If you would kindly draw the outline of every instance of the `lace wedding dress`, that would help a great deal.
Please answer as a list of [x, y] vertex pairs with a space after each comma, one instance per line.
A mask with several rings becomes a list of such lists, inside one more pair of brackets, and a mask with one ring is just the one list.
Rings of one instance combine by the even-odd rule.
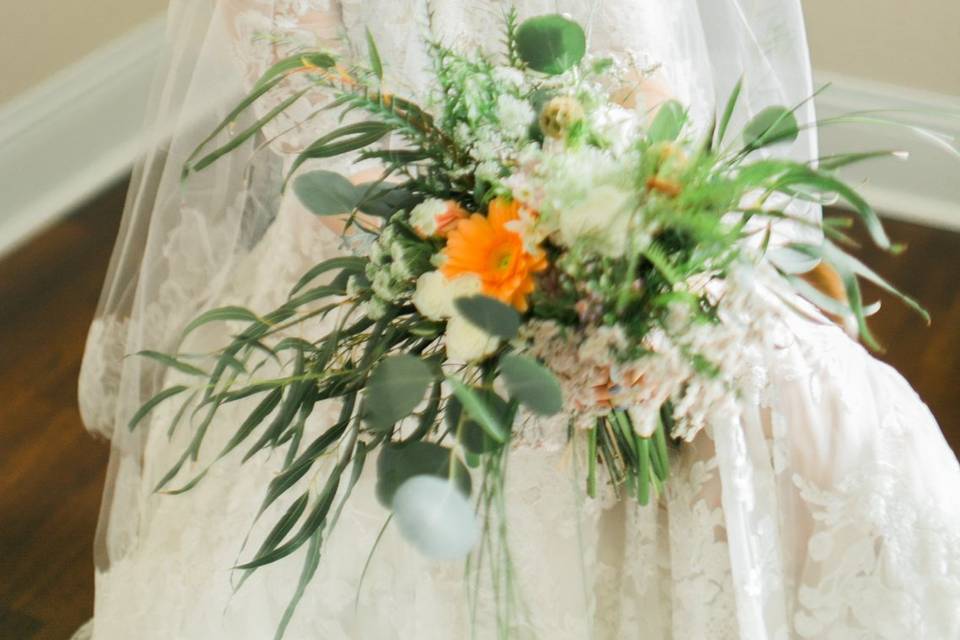
[[[930, 413], [903, 379], [761, 269], [737, 312], [753, 318], [741, 348], [740, 395], [676, 456], [667, 493], [647, 508], [606, 494], [594, 500], [583, 497], [582, 479], [564, 431], [549, 423], [525, 422], [513, 445], [507, 491], [510, 537], [521, 603], [510, 638], [828, 640], [958, 640], [960, 631], [960, 468]], [[262, 540], [289, 502], [282, 499], [251, 529], [266, 485], [284, 462], [265, 451], [241, 466], [239, 454], [218, 461], [198, 486], [181, 496], [153, 492], [192, 435], [187, 427], [168, 434], [175, 407], [160, 410], [133, 434], [124, 427], [141, 402], [178, 378], [125, 355], [145, 348], [164, 349], [188, 319], [204, 307], [233, 304], [261, 310], [274, 308], [309, 265], [352, 248], [276, 186], [286, 161], [326, 125], [321, 116], [297, 128], [297, 111], [272, 127], [267, 144], [244, 148], [181, 186], [178, 169], [192, 148], [270, 63], [304, 46], [347, 47], [372, 30], [398, 91], [423, 96], [426, 62], [420, 40], [425, 28], [463, 46], [497, 47], [503, 3], [498, 2], [383, 0], [190, 0], [171, 8], [172, 58], [156, 93], [155, 121], [174, 124], [174, 133], [138, 169], [100, 310], [91, 331], [79, 389], [86, 425], [112, 438], [113, 454], [97, 545], [95, 618], [82, 634], [95, 640], [223, 640], [272, 638], [298, 583], [303, 552], [259, 570], [237, 590], [234, 566]], [[704, 126], [720, 97], [745, 73], [747, 103], [753, 113], [769, 103], [799, 103], [810, 91], [801, 16], [794, 0], [610, 0], [603, 2], [517, 2], [522, 15], [566, 10], [589, 26], [592, 50], [635, 58], [655, 71], [659, 85], [693, 108], [693, 118]], [[473, 627], [462, 564], [423, 559], [388, 525], [361, 581], [365, 564], [388, 514], [375, 498], [370, 464], [326, 543], [319, 567], [287, 629], [287, 639], [399, 640], [495, 637], [491, 599], [481, 596]], [[252, 407], [239, 403], [217, 415], [194, 471], [205, 469]], [[310, 419], [307, 431], [318, 434], [332, 423], [336, 408], [319, 408]], [[186, 350], [203, 353], [220, 345], [215, 332], [200, 331]], [[813, 158], [816, 141], [806, 136], [793, 152]], [[329, 328], [320, 322], [304, 328], [304, 337], [318, 337]], [[799, 231], [783, 226], [777, 233], [793, 238]], [[305, 477], [304, 488], [322, 477]], [[303, 104], [303, 117], [317, 105]]]

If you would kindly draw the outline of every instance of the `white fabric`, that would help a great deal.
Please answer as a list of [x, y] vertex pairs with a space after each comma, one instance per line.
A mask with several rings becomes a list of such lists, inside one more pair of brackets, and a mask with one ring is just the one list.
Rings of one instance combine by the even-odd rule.
[[[898, 375], [873, 359], [835, 327], [792, 298], [785, 302], [775, 281], [758, 289], [769, 323], [752, 352], [748, 391], [675, 461], [668, 495], [653, 507], [582, 498], [576, 463], [558, 431], [530, 423], [510, 457], [509, 508], [513, 551], [528, 615], [510, 637], [595, 638], [880, 639], [960, 637], [960, 470], [928, 411]], [[188, 427], [166, 436], [172, 404], [131, 435], [124, 426], [141, 402], [174, 380], [136, 358], [122, 357], [145, 348], [169, 350], [173, 335], [200, 309], [225, 303], [270, 310], [304, 269], [342, 250], [335, 236], [277, 188], [285, 158], [331, 123], [322, 115], [298, 130], [287, 130], [317, 105], [306, 100], [267, 133], [278, 138], [257, 149], [249, 144], [181, 185], [179, 171], [188, 153], [271, 62], [303, 46], [334, 46], [340, 33], [362, 46], [365, 25], [374, 33], [396, 90], [422, 98], [426, 69], [420, 35], [430, 13], [435, 31], [463, 46], [496, 46], [503, 4], [494, 1], [414, 0], [175, 0], [171, 12], [172, 59], [156, 90], [156, 122], [178, 122], [177, 133], [138, 169], [97, 319], [91, 330], [79, 389], [87, 427], [112, 436], [113, 453], [98, 542], [97, 598], [93, 640], [143, 638], [199, 640], [271, 637], [299, 577], [301, 554], [258, 572], [234, 595], [230, 575], [265, 486], [282, 462], [264, 453], [241, 467], [237, 455], [219, 462], [197, 488], [182, 496], [157, 495], [151, 490], [182, 450]], [[661, 66], [660, 78], [675, 97], [690, 104], [701, 128], [741, 75], [746, 79], [744, 118], [771, 103], [797, 104], [811, 92], [799, 4], [794, 0], [611, 0], [591, 2], [518, 1], [522, 15], [566, 10], [590, 26], [592, 50], [628, 54]], [[287, 638], [395, 639], [468, 637], [462, 566], [424, 561], [389, 528], [363, 585], [358, 615], [353, 610], [359, 574], [386, 514], [374, 499], [370, 464], [327, 545], [316, 579], [308, 589]], [[251, 406], [239, 402], [212, 423], [201, 460], [184, 473], [202, 470]], [[297, 493], [293, 492], [268, 512], [251, 534], [250, 551]], [[816, 157], [812, 133], [790, 150], [798, 158]], [[309, 427], [315, 433], [328, 424], [333, 407], [319, 407]], [[218, 345], [215, 334], [197, 332], [191, 351]], [[319, 324], [303, 330], [315, 338], [327, 329]], [[800, 120], [814, 118], [808, 106]]]

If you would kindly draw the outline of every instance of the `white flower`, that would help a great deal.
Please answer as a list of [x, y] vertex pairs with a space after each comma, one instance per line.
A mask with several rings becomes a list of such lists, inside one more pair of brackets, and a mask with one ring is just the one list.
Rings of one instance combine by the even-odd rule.
[[641, 438], [651, 438], [658, 427], [659, 405], [651, 407], [635, 405], [627, 410], [631, 420], [634, 430]]
[[529, 128], [535, 116], [533, 109], [529, 103], [509, 95], [501, 95], [498, 100], [496, 114], [502, 128], [503, 135], [510, 138], [522, 138], [526, 136]]
[[445, 213], [448, 205], [445, 201], [435, 198], [430, 198], [415, 206], [410, 214], [410, 222], [415, 231], [424, 237], [429, 237], [434, 235], [437, 230], [437, 218]]
[[589, 190], [585, 198], [573, 206], [561, 211], [559, 218], [559, 228], [563, 242], [569, 246], [579, 242], [588, 242], [592, 248], [609, 257], [618, 257], [623, 255], [627, 247], [630, 219], [632, 212], [632, 193], [611, 185], [601, 185]]
[[471, 362], [479, 360], [495, 351], [500, 341], [469, 322], [457, 312], [454, 303], [457, 298], [475, 295], [481, 291], [482, 283], [476, 275], [464, 275], [449, 281], [439, 270], [420, 275], [412, 301], [420, 313], [429, 319], [437, 321], [447, 319], [446, 336], [447, 356], [456, 361]]
[[497, 66], [493, 72], [493, 79], [499, 84], [515, 88], [519, 88], [524, 85], [525, 79], [523, 72], [516, 68], [503, 66]]
[[456, 314], [454, 300], [459, 297], [469, 296], [479, 293], [483, 285], [477, 276], [465, 275], [449, 281], [440, 271], [433, 271], [422, 274], [418, 279], [416, 290], [412, 297], [412, 302], [421, 314], [432, 320], [443, 320]]
[[591, 125], [595, 132], [608, 141], [615, 155], [621, 155], [635, 141], [639, 128], [639, 123], [635, 112], [623, 108], [617, 105], [606, 105], [595, 110], [591, 115]]
[[478, 361], [491, 354], [498, 348], [499, 341], [496, 337], [492, 336], [459, 315], [454, 315], [448, 322], [446, 330], [446, 345], [448, 358], [456, 361], [471, 362]]

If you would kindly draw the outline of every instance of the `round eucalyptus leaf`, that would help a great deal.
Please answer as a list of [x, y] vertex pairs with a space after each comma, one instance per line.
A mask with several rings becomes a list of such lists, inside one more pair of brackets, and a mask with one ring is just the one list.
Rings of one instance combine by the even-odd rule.
[[500, 360], [501, 377], [511, 395], [536, 414], [547, 416], [557, 414], [563, 408], [563, 394], [559, 383], [553, 374], [533, 358], [524, 355], [508, 354]]
[[299, 175], [294, 181], [294, 191], [306, 208], [314, 214], [324, 216], [348, 213], [356, 207], [364, 192], [359, 189], [344, 176], [330, 171], [318, 170]]
[[358, 186], [360, 194], [360, 199], [357, 204], [357, 208], [364, 213], [383, 218], [389, 218], [398, 211], [411, 209], [420, 200], [408, 190], [404, 188], [385, 184], [375, 186], [365, 183]]
[[366, 412], [363, 419], [375, 430], [388, 430], [398, 421], [410, 415], [423, 398], [428, 387], [435, 377], [429, 365], [419, 358], [406, 354], [387, 356], [381, 361], [370, 375], [365, 392], [365, 404]]
[[586, 53], [586, 37], [583, 29], [579, 24], [559, 14], [551, 14], [531, 18], [521, 23], [516, 33], [516, 46], [521, 59], [532, 69], [551, 75], [562, 74], [579, 63]]
[[431, 475], [420, 475], [408, 479], [397, 490], [391, 505], [396, 523], [403, 536], [416, 548], [427, 557], [439, 560], [456, 560], [464, 558], [476, 545], [480, 536], [480, 528], [476, 514], [468, 499], [450, 481]]
[[515, 337], [520, 326], [520, 316], [514, 308], [488, 296], [480, 295], [457, 298], [454, 303], [458, 312], [470, 323], [492, 336], [505, 340], [510, 340]]
[[452, 450], [431, 442], [423, 441], [417, 441], [396, 445], [386, 445], [382, 448], [378, 459], [376, 493], [379, 500], [384, 506], [390, 506], [399, 487], [413, 476], [430, 475], [449, 481], [452, 476], [455, 485], [465, 496], [469, 496], [471, 491], [471, 478], [465, 465], [453, 454]]
[[[467, 451], [473, 454], [481, 454], [495, 451], [503, 446], [503, 442], [498, 442], [489, 436], [484, 428], [467, 413], [463, 411], [463, 407], [459, 399], [455, 395], [450, 397], [447, 403], [444, 416], [447, 426]], [[508, 402], [491, 390], [474, 388], [475, 392], [487, 405], [494, 414], [505, 424], [508, 417]], [[508, 429], [513, 425], [505, 425]]]
[[648, 139], [653, 143], [677, 140], [687, 120], [688, 116], [686, 109], [676, 100], [669, 100], [661, 105], [648, 131]]
[[758, 148], [779, 143], [791, 142], [796, 139], [799, 133], [798, 123], [794, 114], [784, 106], [772, 106], [763, 110], [748, 122], [743, 133], [744, 141], [747, 146]]

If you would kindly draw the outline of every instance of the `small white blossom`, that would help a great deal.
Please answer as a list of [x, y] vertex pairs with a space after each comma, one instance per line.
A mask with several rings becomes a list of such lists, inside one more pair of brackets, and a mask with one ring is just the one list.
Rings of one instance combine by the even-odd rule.
[[501, 95], [498, 100], [496, 113], [504, 136], [516, 139], [526, 137], [530, 126], [535, 116], [533, 109], [529, 103], [509, 95]]
[[525, 83], [525, 77], [522, 71], [513, 67], [499, 66], [493, 70], [493, 78], [498, 84], [515, 89], [519, 89], [523, 87]]

